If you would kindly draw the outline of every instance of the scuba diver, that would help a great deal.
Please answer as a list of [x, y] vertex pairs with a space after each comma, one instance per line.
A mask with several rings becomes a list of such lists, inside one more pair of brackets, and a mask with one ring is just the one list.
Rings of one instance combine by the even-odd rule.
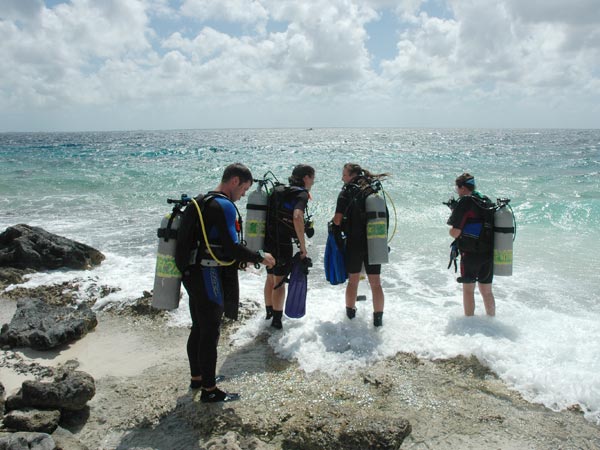
[[226, 167], [219, 184], [214, 190], [190, 200], [190, 204], [184, 210], [179, 229], [175, 253], [175, 262], [182, 275], [182, 282], [189, 295], [189, 306], [192, 322], [191, 330], [187, 343], [187, 351], [191, 374], [190, 389], [202, 389], [200, 400], [205, 403], [233, 401], [239, 398], [239, 394], [233, 394], [220, 390], [216, 385], [217, 346], [220, 334], [220, 327], [223, 314], [228, 318], [237, 319], [239, 300], [239, 288], [237, 270], [240, 263], [248, 262], [265, 264], [268, 268], [276, 263], [271, 254], [251, 251], [244, 246], [238, 234], [240, 230], [240, 215], [234, 203], [242, 197], [251, 186], [253, 179], [250, 170], [239, 162]]
[[[315, 181], [315, 169], [308, 165], [301, 164], [294, 167], [291, 175], [288, 179], [289, 187], [281, 184], [274, 187], [269, 197], [268, 214], [265, 241], [265, 250], [273, 254], [277, 262], [275, 266], [267, 269], [267, 277], [264, 288], [265, 307], [267, 312], [266, 319], [272, 319], [271, 326], [276, 329], [282, 329], [282, 319], [286, 294], [285, 284], [286, 278], [292, 271], [294, 260], [293, 246], [295, 242], [299, 249], [298, 257], [305, 266], [305, 273], [311, 264], [307, 254], [305, 235], [312, 236], [312, 228], [307, 229], [304, 216], [310, 196], [309, 192]], [[304, 295], [304, 299], [298, 299], [300, 304], [305, 301], [306, 289], [297, 292]], [[288, 294], [287, 302], [291, 301]]]
[[366, 209], [366, 199], [377, 192], [381, 187], [380, 181], [390, 175], [386, 173], [374, 174], [356, 164], [348, 163], [343, 166], [342, 179], [344, 185], [338, 197], [335, 212], [331, 227], [340, 251], [345, 248], [345, 255], [344, 259], [348, 280], [345, 294], [346, 314], [349, 319], [354, 319], [356, 312], [356, 301], [361, 269], [364, 264], [373, 298], [373, 323], [375, 327], [381, 327], [384, 307], [384, 295], [380, 280], [381, 262], [387, 262], [388, 253], [387, 236], [388, 214], [385, 205], [378, 215], [383, 221], [382, 239], [383, 249], [380, 244], [377, 249], [370, 249], [368, 241], [367, 228], [368, 215]]
[[477, 191], [474, 177], [468, 173], [464, 173], [455, 179], [456, 191], [459, 196], [457, 201], [450, 200], [447, 204], [452, 210], [451, 216], [446, 223], [451, 226], [449, 233], [455, 240], [452, 245], [452, 254], [456, 256], [459, 251], [461, 256], [460, 265], [461, 276], [456, 280], [462, 284], [463, 294], [463, 306], [465, 316], [473, 316], [475, 309], [474, 291], [476, 282], [483, 299], [486, 315], [495, 316], [495, 301], [492, 289], [494, 270], [494, 203], [486, 196]]

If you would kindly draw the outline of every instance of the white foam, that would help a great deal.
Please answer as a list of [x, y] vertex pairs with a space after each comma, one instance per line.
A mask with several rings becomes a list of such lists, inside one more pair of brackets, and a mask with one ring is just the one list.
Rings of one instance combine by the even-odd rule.
[[[512, 279], [498, 277], [496, 288], [498, 315], [495, 319], [484, 316], [481, 298], [477, 295], [477, 316], [469, 318], [463, 316], [460, 286], [454, 280], [453, 276], [441, 271], [419, 275], [413, 269], [421, 263], [415, 262], [406, 266], [385, 266], [382, 276], [390, 280], [386, 293], [386, 303], [383, 328], [375, 329], [372, 325], [372, 306], [370, 300], [358, 303], [357, 318], [351, 321], [345, 317], [344, 286], [329, 286], [311, 274], [306, 316], [299, 320], [285, 319], [283, 331], [273, 331], [261, 312], [242, 326], [234, 336], [234, 345], [245, 345], [261, 333], [270, 333], [269, 343], [280, 357], [296, 361], [305, 372], [321, 371], [337, 376], [402, 352], [413, 352], [421, 357], [434, 359], [474, 354], [511, 386], [519, 391], [528, 399], [558, 410], [580, 403], [590, 420], [600, 421], [600, 362], [597, 358], [600, 342], [596, 329], [600, 319], [598, 314], [571, 315], [545, 308], [531, 307], [517, 295], [510, 295]], [[262, 283], [245, 284], [243, 288], [245, 295], [260, 300], [262, 296]], [[425, 280], [437, 277], [435, 290]]]

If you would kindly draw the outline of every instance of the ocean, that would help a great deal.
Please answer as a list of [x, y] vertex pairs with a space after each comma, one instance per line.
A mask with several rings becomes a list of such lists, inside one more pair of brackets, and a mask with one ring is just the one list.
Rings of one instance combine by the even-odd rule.
[[[600, 130], [388, 129], [243, 129], [66, 133], [0, 133], [0, 229], [23, 222], [92, 245], [108, 256], [101, 266], [89, 271], [58, 271], [31, 275], [25, 286], [76, 280], [81, 286], [81, 299], [98, 293], [102, 285], [117, 288], [97, 304], [127, 303], [153, 288], [157, 225], [170, 208], [165, 199], [197, 194], [215, 188], [226, 164], [243, 161], [258, 178], [269, 170], [285, 182], [295, 164], [304, 163], [316, 167], [316, 179], [309, 208], [317, 228], [308, 250], [315, 264], [310, 274], [306, 316], [300, 320], [284, 319], [284, 331], [272, 334], [262, 309], [235, 332], [233, 345], [245, 345], [264, 332], [277, 355], [297, 362], [305, 372], [322, 371], [337, 376], [405, 351], [430, 359], [475, 355], [525, 398], [558, 411], [578, 404], [589, 420], [600, 424], [600, 295]], [[386, 299], [383, 328], [373, 330], [371, 296], [365, 280], [358, 289], [369, 300], [358, 303], [357, 318], [351, 322], [345, 319], [344, 286], [330, 286], [324, 278], [323, 261], [327, 221], [333, 216], [343, 164], [354, 161], [373, 172], [391, 173], [384, 185], [397, 214], [390, 227], [396, 229], [391, 245], [390, 263], [382, 268], [382, 281]], [[475, 175], [478, 189], [491, 198], [510, 197], [517, 223], [513, 276], [494, 278], [497, 317], [485, 317], [480, 294], [476, 294], [476, 317], [463, 318], [461, 290], [453, 270], [447, 270], [450, 241], [446, 222], [450, 211], [442, 203], [454, 194], [454, 178], [465, 170]], [[263, 271], [251, 270], [240, 274], [242, 299], [262, 303]], [[185, 296], [179, 309], [170, 314], [170, 326], [190, 325]], [[245, 197], [237, 205], [245, 216]]]

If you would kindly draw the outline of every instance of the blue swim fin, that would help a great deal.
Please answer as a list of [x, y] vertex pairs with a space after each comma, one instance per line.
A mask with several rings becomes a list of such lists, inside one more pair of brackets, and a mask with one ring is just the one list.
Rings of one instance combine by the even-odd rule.
[[296, 253], [289, 278], [288, 291], [285, 306], [285, 315], [290, 318], [300, 318], [304, 316], [306, 311], [307, 281], [308, 268], [312, 266], [312, 262], [309, 257], [302, 259]]
[[347, 275], [343, 251], [339, 249], [332, 231], [329, 231], [326, 245], [324, 261], [326, 279], [333, 285], [344, 283], [347, 279]]

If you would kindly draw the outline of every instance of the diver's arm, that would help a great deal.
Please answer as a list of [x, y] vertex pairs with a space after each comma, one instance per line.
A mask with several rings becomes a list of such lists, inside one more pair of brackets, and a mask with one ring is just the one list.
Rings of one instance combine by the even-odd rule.
[[449, 231], [450, 236], [456, 239], [461, 235], [462, 231], [462, 230], [457, 228], [451, 227]]
[[340, 226], [342, 222], [343, 218], [343, 213], [339, 212], [336, 212], [332, 220], [335, 225]]
[[300, 245], [300, 249], [301, 257], [305, 257], [307, 254], [305, 242], [304, 229], [304, 211], [301, 209], [294, 209], [293, 216], [293, 223], [296, 234]]

